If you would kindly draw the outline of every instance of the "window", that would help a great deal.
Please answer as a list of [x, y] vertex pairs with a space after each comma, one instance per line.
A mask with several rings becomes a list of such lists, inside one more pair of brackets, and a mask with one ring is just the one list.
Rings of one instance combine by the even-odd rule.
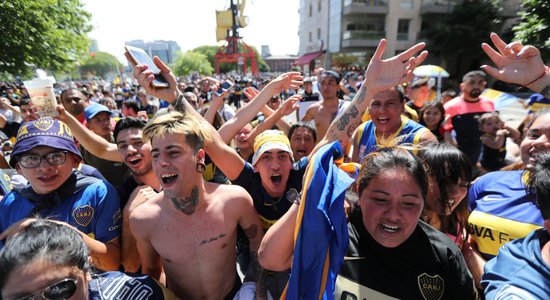
[[312, 17], [312, 8], [313, 10], [312, 5], [310, 2], [309, 7], [309, 17]]
[[408, 40], [410, 19], [399, 19], [398, 24], [398, 29], [397, 40]]
[[317, 39], [320, 40], [321, 38], [321, 30], [319, 27], [317, 30]]
[[318, 0], [318, 12], [321, 12], [322, 8], [322, 0]]
[[409, 9], [413, 8], [413, 0], [400, 0], [400, 7], [403, 8]]
[[309, 32], [309, 42], [312, 42], [312, 32]]

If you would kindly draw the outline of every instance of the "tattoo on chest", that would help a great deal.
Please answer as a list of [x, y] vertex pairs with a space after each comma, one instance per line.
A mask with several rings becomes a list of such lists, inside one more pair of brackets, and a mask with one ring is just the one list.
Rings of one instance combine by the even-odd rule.
[[192, 189], [190, 197], [174, 198], [171, 199], [171, 200], [175, 208], [180, 211], [186, 214], [187, 215], [191, 215], [194, 213], [199, 201], [199, 191], [197, 186], [196, 186]]
[[224, 233], [220, 233], [220, 234], [214, 237], [212, 237], [208, 239], [202, 240], [199, 244], [199, 246], [202, 246], [225, 237], [227, 235]]
[[331, 117], [330, 118], [331, 122], [336, 118], [337, 112], [333, 112], [335, 113], [331, 113]]

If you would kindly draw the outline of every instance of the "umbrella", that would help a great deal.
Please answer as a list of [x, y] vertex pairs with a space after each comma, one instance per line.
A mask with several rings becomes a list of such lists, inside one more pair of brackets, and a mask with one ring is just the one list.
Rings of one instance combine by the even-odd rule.
[[434, 65], [423, 65], [415, 68], [413, 72], [414, 75], [420, 77], [436, 77], [437, 79], [437, 99], [440, 100], [441, 90], [441, 78], [446, 78], [450, 76], [448, 72], [444, 69], [441, 67]]
[[441, 67], [434, 65], [423, 65], [415, 68], [413, 72], [414, 75], [420, 77], [437, 77], [446, 78], [450, 76], [448, 72], [444, 69]]

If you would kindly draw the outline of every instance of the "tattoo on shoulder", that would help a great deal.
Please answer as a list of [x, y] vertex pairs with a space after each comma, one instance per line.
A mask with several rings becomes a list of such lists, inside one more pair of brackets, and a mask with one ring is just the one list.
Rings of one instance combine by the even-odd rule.
[[353, 104], [348, 107], [348, 108], [342, 115], [337, 122], [337, 128], [339, 131], [343, 131], [350, 121], [358, 116], [359, 112], [357, 108], [354, 104]]
[[187, 215], [192, 215], [195, 211], [196, 207], [198, 206], [199, 200], [199, 191], [197, 186], [196, 186], [192, 189], [190, 197], [174, 198], [171, 199], [171, 200], [175, 208], [180, 211], [186, 214]]
[[202, 240], [199, 244], [199, 246], [203, 246], [204, 245], [212, 242], [225, 237], [227, 235], [224, 233], [220, 233], [219, 235], [212, 237], [208, 239]]
[[550, 85], [547, 85], [541, 90], [541, 94], [547, 98], [550, 98]]

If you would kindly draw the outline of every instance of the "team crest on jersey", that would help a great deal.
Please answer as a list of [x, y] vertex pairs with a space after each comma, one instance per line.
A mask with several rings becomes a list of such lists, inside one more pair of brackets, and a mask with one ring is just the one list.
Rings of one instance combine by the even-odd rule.
[[422, 274], [417, 277], [419, 289], [421, 293], [425, 300], [438, 300], [442, 298], [444, 291], [444, 281], [442, 277], [438, 275], [431, 276], [425, 273]]
[[86, 226], [90, 223], [93, 218], [94, 213], [94, 209], [90, 206], [88, 205], [84, 205], [86, 206], [80, 206], [73, 210], [73, 217], [77, 224], [81, 225], [82, 226]]

